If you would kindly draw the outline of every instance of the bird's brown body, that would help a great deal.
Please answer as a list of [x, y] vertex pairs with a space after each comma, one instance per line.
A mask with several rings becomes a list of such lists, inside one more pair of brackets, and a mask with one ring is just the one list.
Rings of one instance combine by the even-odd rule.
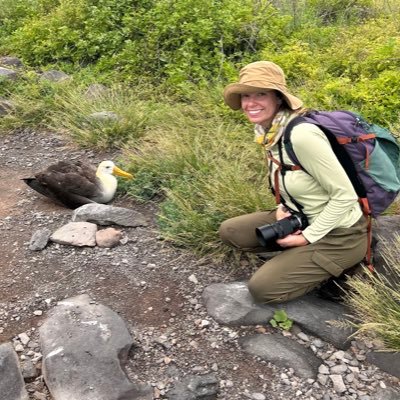
[[130, 174], [117, 168], [112, 161], [103, 161], [96, 170], [94, 167], [81, 161], [61, 161], [48, 167], [43, 171], [36, 174], [31, 178], [22, 179], [33, 189], [39, 193], [56, 201], [69, 208], [74, 209], [82, 205], [95, 202], [100, 203], [105, 203], [111, 200], [115, 193], [117, 185], [117, 180], [112, 174], [114, 173], [129, 178], [133, 178]]

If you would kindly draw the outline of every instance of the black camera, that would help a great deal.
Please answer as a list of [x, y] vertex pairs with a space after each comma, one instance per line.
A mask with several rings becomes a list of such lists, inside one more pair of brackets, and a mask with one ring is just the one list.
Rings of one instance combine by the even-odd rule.
[[290, 216], [282, 219], [272, 224], [264, 225], [260, 227], [256, 228], [256, 233], [259, 243], [264, 247], [266, 247], [268, 242], [283, 238], [292, 233], [300, 229], [301, 230], [305, 229], [308, 225], [308, 221], [306, 216], [302, 213], [294, 213]]

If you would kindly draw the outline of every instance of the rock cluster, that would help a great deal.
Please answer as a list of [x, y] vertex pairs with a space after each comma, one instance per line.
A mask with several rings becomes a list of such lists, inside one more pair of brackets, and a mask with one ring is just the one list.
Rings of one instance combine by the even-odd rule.
[[[163, 398], [174, 400], [216, 400], [221, 389], [233, 383], [218, 379], [218, 363], [209, 372], [199, 369], [179, 380], [172, 379], [169, 384], [160, 381], [155, 388], [128, 377], [124, 371], [129, 352], [135, 352], [135, 344], [123, 320], [112, 310], [92, 300], [86, 294], [63, 300], [52, 306], [38, 332], [24, 332], [15, 337], [12, 344], [6, 343], [0, 346], [0, 371], [5, 379], [0, 379], [0, 393], [7, 393], [7, 400], [48, 400], [43, 383], [50, 392], [52, 400], [84, 399], [89, 400], [148, 400]], [[271, 384], [278, 393], [295, 390], [297, 398], [312, 400], [356, 399], [361, 400], [394, 400], [399, 398], [399, 393], [384, 383], [382, 373], [374, 366], [364, 364], [373, 345], [354, 341], [343, 343], [347, 350], [338, 350], [326, 342], [297, 325], [290, 332], [268, 331], [261, 325], [256, 325], [257, 334], [238, 336], [234, 329], [218, 327], [218, 323], [208, 319], [201, 319], [196, 322], [198, 329], [213, 335], [224, 328], [230, 339], [237, 341], [240, 350], [255, 357], [254, 362], [268, 362], [281, 369], [280, 380]], [[216, 284], [204, 290], [204, 300], [209, 314], [215, 319], [220, 311], [210, 299], [214, 296], [222, 298], [219, 292], [230, 289], [228, 285], [224, 288]], [[224, 312], [236, 316], [243, 324], [244, 319], [234, 312], [235, 305], [242, 304], [242, 309], [254, 307], [253, 303], [243, 304], [243, 299], [229, 304], [224, 301]], [[160, 336], [156, 343], [167, 349], [177, 344], [173, 338]], [[265, 394], [253, 391], [246, 394], [245, 399], [268, 400]], [[314, 304], [314, 310], [327, 304], [311, 300], [310, 304]], [[172, 359], [166, 355], [161, 362], [171, 366]], [[324, 318], [319, 320], [321, 329], [327, 323]], [[399, 366], [399, 356], [390, 360]], [[37, 379], [42, 373], [44, 382]], [[304, 313], [313, 311], [309, 306]], [[234, 284], [234, 289], [238, 290], [239, 284]], [[231, 320], [230, 324], [234, 326], [235, 322]]]
[[[350, 398], [371, 399], [367, 394], [371, 391], [370, 383], [376, 384], [376, 375], [380, 376], [375, 366], [365, 369], [360, 363], [368, 359], [373, 364], [399, 378], [400, 354], [394, 353], [381, 353], [371, 350], [374, 344], [370, 344], [370, 348], [348, 338], [352, 332], [341, 329], [331, 322], [342, 320], [349, 310], [343, 305], [318, 298], [311, 294], [287, 303], [268, 305], [255, 305], [244, 282], [237, 282], [229, 284], [214, 284], [207, 287], [202, 294], [209, 314], [217, 321], [231, 326], [244, 325], [262, 325], [266, 321], [271, 320], [276, 309], [284, 309], [287, 313], [289, 318], [294, 320], [297, 328], [283, 336], [279, 333], [265, 334], [262, 328], [259, 334], [243, 337], [239, 341], [242, 350], [254, 356], [290, 371], [284, 378], [290, 384], [289, 376], [295, 376], [311, 380], [317, 387], [326, 385], [328, 381], [332, 382], [334, 391], [338, 394], [346, 393]], [[340, 350], [326, 350], [326, 343], [334, 344], [335, 348]], [[370, 356], [380, 354], [382, 358]], [[386, 358], [386, 363], [381, 362]], [[382, 385], [382, 389], [387, 388]]]
[[99, 230], [97, 225], [120, 225], [129, 227], [146, 226], [147, 222], [141, 214], [133, 210], [120, 207], [109, 206], [102, 204], [92, 203], [94, 204], [87, 204], [76, 209], [73, 214], [72, 221], [64, 225], [52, 233], [49, 229], [44, 228], [34, 232], [29, 245], [30, 250], [36, 251], [44, 249], [47, 245], [49, 240], [55, 243], [81, 247], [85, 246], [92, 247], [96, 246], [100, 247], [111, 248], [121, 243], [124, 244], [123, 235], [121, 231], [111, 227]]

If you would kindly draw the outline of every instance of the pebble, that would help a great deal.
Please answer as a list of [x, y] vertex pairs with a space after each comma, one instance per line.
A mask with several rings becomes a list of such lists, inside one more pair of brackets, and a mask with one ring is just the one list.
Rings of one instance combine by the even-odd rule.
[[309, 342], [309, 337], [303, 332], [299, 332], [297, 335], [298, 338], [306, 342]]
[[26, 333], [22, 333], [18, 335], [19, 338], [22, 344], [25, 346], [29, 343], [30, 339], [28, 335]]
[[318, 369], [318, 372], [321, 374], [329, 374], [329, 369], [325, 364], [321, 364]]
[[346, 365], [342, 364], [341, 365], [337, 365], [333, 366], [330, 370], [330, 373], [335, 374], [342, 374], [347, 371], [348, 367]]
[[316, 348], [320, 348], [324, 347], [324, 344], [322, 340], [318, 339], [314, 339], [313, 341], [312, 339], [312, 346], [313, 344]]
[[334, 390], [338, 393], [342, 393], [346, 391], [346, 387], [343, 381], [343, 379], [341, 375], [337, 375], [333, 374], [334, 375], [329, 375], [329, 376], [332, 381]]
[[191, 274], [188, 278], [189, 281], [195, 284], [198, 284], [199, 283], [197, 277], [193, 274]]

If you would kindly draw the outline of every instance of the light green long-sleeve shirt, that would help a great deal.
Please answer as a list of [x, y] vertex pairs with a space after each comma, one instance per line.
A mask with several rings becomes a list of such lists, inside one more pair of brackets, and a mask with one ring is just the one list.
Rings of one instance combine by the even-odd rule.
[[[333, 229], [341, 227], [345, 228], [351, 226], [361, 218], [362, 214], [357, 195], [347, 175], [333, 151], [325, 134], [315, 125], [308, 123], [301, 123], [293, 128], [291, 138], [294, 151], [301, 165], [308, 173], [302, 170], [292, 171], [287, 172], [284, 179], [286, 189], [294, 199], [304, 207], [303, 211], [308, 218], [310, 225], [302, 232], [305, 238], [311, 243], [318, 241]], [[291, 202], [283, 186], [281, 173], [279, 187], [280, 193], [289, 207], [296, 210], [296, 206]], [[276, 144], [270, 149], [274, 158], [279, 159], [278, 145]], [[285, 164], [293, 165], [285, 150], [283, 144], [283, 160]], [[273, 185], [273, 173], [277, 167], [273, 163], [271, 179]]]

